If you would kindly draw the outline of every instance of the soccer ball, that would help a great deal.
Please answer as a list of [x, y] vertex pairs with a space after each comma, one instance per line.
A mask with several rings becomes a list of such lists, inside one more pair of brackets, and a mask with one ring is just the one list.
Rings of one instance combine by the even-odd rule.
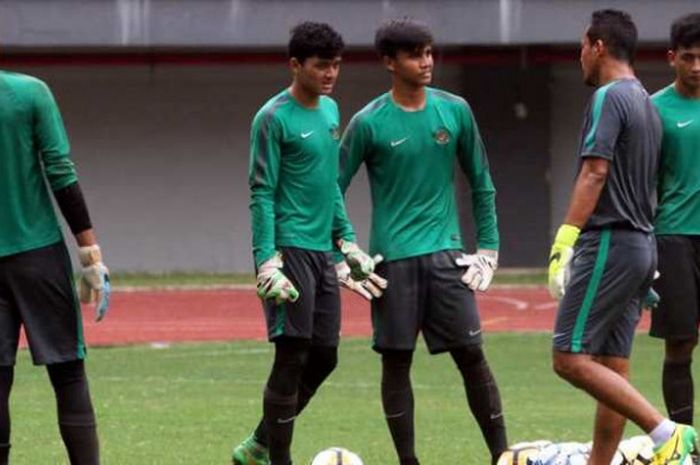
[[611, 465], [636, 465], [651, 464], [653, 453], [653, 444], [650, 438], [646, 435], [642, 435], [629, 438], [622, 441], [619, 445]]
[[528, 465], [528, 458], [529, 458], [537, 454], [547, 446], [551, 444], [551, 441], [541, 440], [540, 441], [524, 442], [515, 444], [502, 453], [496, 465]]
[[346, 449], [338, 447], [333, 447], [319, 452], [313, 459], [310, 465], [363, 465], [362, 461], [358, 455]]

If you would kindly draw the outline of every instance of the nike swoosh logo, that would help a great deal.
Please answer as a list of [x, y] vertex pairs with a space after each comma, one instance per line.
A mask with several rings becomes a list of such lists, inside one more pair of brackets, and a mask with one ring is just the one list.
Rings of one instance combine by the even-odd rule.
[[313, 129], [312, 131], [306, 132], [302, 132], [301, 134], [301, 138], [304, 139], [308, 138], [310, 136], [314, 133]]
[[688, 126], [694, 122], [694, 120], [688, 120], [690, 121], [681, 122], [677, 122], [677, 127], [679, 128], [683, 128]]
[[390, 144], [392, 148], [402, 144], [403, 143], [410, 138], [408, 137], [404, 137], [404, 138], [390, 142]]
[[285, 419], [279, 418], [277, 420], [278, 425], [279, 424], [284, 424], [289, 423], [295, 420], [296, 416], [293, 416]]
[[481, 333], [481, 329], [477, 330], [469, 330], [468, 333], [469, 336], [475, 336]]
[[676, 409], [678, 410], [672, 410], [668, 413], [670, 413], [670, 415], [674, 415], [678, 413], [686, 411], [691, 409], [694, 407], [691, 405]]
[[566, 333], [555, 333], [552, 335], [552, 339], [556, 339], [562, 337], [566, 335]]
[[549, 261], [550, 265], [553, 261], [557, 260], [560, 260], [561, 258], [561, 253], [559, 252], [557, 252], [551, 256]]
[[503, 414], [504, 413], [500, 412], [496, 414], [490, 414], [490, 419], [493, 420], [497, 419], [503, 416]]

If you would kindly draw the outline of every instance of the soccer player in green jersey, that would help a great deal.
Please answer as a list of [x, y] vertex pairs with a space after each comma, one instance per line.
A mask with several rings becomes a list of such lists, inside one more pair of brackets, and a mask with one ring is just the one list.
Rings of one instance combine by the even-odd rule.
[[669, 62], [675, 71], [676, 77], [673, 83], [651, 97], [659, 112], [663, 126], [663, 137], [658, 189], [658, 206], [654, 223], [657, 240], [659, 278], [656, 287], [662, 299], [652, 313], [651, 335], [665, 339], [665, 355], [662, 378], [663, 394], [668, 414], [674, 422], [693, 424], [694, 389], [691, 368], [692, 354], [698, 340], [698, 325], [700, 321], [700, 164], [698, 158], [700, 154], [700, 14], [696, 13], [679, 18], [671, 26], [671, 48], [668, 53]]
[[338, 170], [339, 114], [336, 103], [329, 97], [338, 75], [343, 45], [342, 37], [327, 24], [304, 22], [292, 30], [289, 46], [289, 64], [293, 77], [291, 86], [270, 99], [257, 113], [252, 123], [249, 175], [254, 260], [257, 271], [258, 294], [263, 300], [269, 340], [275, 344], [274, 362], [263, 394], [263, 417], [254, 433], [234, 449], [232, 459], [234, 465], [291, 465], [290, 449], [294, 420], [336, 365], [340, 325], [339, 281], [332, 251], [336, 247], [344, 255], [347, 273], [341, 277], [354, 283], [373, 277], [374, 261], [355, 244], [355, 236], [346, 214], [344, 202], [337, 183]]
[[682, 464], [694, 448], [697, 434], [692, 426], [677, 424], [661, 415], [629, 382], [629, 358], [635, 329], [640, 318], [641, 303], [650, 288], [657, 262], [653, 231], [654, 193], [662, 136], [661, 122], [648, 94], [636, 78], [632, 67], [637, 39], [637, 29], [629, 15], [619, 10], [599, 10], [592, 14], [590, 25], [583, 35], [580, 59], [585, 83], [596, 88], [585, 116], [578, 156], [578, 173], [564, 224], [558, 230], [550, 255], [549, 280], [551, 294], [560, 300], [553, 336], [553, 366], [557, 374], [598, 401], [589, 465], [609, 465], [622, 436], [626, 419], [630, 419], [651, 437], [655, 445], [652, 465]]
[[58, 107], [48, 87], [38, 79], [22, 74], [0, 71], [0, 465], [8, 464], [10, 448], [10, 419], [8, 406], [21, 327], [25, 330], [34, 365], [46, 365], [56, 399], [59, 428], [72, 465], [99, 465], [99, 450], [95, 419], [84, 366], [85, 348], [79, 299], [75, 291], [70, 259], [51, 200], [50, 190], [79, 245], [79, 258], [84, 270], [80, 282], [80, 301], [96, 301], [97, 321], [103, 319], [109, 303], [109, 280], [70, 154], [69, 143]]
[[[376, 31], [375, 46], [392, 78], [391, 89], [371, 102], [353, 117], [342, 139], [339, 183], [344, 193], [362, 163], [366, 164], [372, 196], [372, 217], [370, 252], [385, 257], [376, 270], [391, 283], [382, 298], [372, 300], [373, 347], [382, 357], [381, 397], [386, 420], [401, 465], [419, 464], [414, 446], [414, 411], [410, 372], [418, 332], [422, 333], [431, 353], [449, 352], [462, 376], [469, 406], [480, 427], [494, 463], [507, 445], [506, 434], [499, 391], [483, 352], [481, 329], [474, 293], [488, 288], [497, 264], [499, 242], [495, 206], [495, 190], [490, 176], [486, 153], [471, 108], [461, 97], [430, 87], [433, 67], [433, 36], [424, 24], [408, 19], [388, 21]], [[457, 161], [471, 184], [473, 213], [477, 229], [477, 254], [464, 255], [455, 197], [455, 166]]]

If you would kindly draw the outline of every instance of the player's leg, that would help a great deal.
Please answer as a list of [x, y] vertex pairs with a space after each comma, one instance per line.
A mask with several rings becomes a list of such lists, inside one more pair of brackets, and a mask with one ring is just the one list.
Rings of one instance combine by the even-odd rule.
[[9, 399], [14, 377], [14, 366], [0, 366], [0, 465], [7, 465], [9, 459], [11, 426], [9, 408]]
[[14, 364], [19, 340], [20, 324], [19, 316], [14, 305], [12, 305], [11, 289], [6, 280], [7, 275], [13, 272], [12, 267], [13, 259], [5, 257], [0, 259], [0, 465], [7, 465], [9, 458], [11, 425], [9, 407], [9, 399], [14, 377]]
[[464, 347], [450, 350], [451, 355], [461, 373], [469, 406], [471, 411], [479, 426], [491, 454], [492, 463], [495, 464], [502, 453], [508, 447], [505, 423], [499, 389], [480, 345], [470, 345]]
[[293, 432], [294, 422], [297, 412], [297, 405], [298, 385], [308, 354], [310, 340], [306, 339], [281, 337], [275, 343], [275, 357], [272, 369], [265, 388], [263, 399], [263, 417], [267, 426], [270, 461], [271, 465], [287, 465], [291, 463], [290, 450]]
[[658, 268], [661, 274], [654, 286], [661, 298], [658, 307], [652, 310], [652, 323], [649, 335], [665, 339], [665, 355], [662, 373], [662, 387], [666, 408], [671, 419], [680, 423], [693, 424], [694, 387], [691, 371], [692, 353], [697, 343], [698, 316], [700, 312], [700, 275], [698, 249], [695, 239], [688, 236], [671, 235], [657, 237], [657, 245], [659, 257]]
[[[651, 273], [641, 286], [637, 295], [628, 302], [624, 311], [619, 314], [615, 323], [608, 332], [601, 346], [597, 351], [600, 354], [594, 357], [594, 361], [608, 368], [628, 381], [630, 368], [629, 359], [632, 349], [634, 333], [640, 318], [641, 303], [651, 283]], [[626, 418], [605, 404], [598, 402], [594, 428], [593, 444], [589, 461], [589, 465], [609, 465], [623, 436]]]
[[416, 465], [418, 462], [415, 451], [414, 412], [414, 400], [410, 375], [413, 351], [409, 350], [387, 350], [382, 351], [381, 399], [386, 421], [398, 456], [400, 465]]
[[[588, 463], [588, 465], [609, 465], [623, 436], [625, 424], [627, 420], [624, 416], [599, 401], [597, 405], [594, 427], [593, 442]], [[607, 367], [626, 379], [629, 377], [629, 359], [618, 357], [597, 356], [595, 361]]]
[[83, 361], [85, 354], [81, 311], [75, 291], [69, 255], [63, 242], [18, 255], [8, 282], [13, 292], [13, 297], [25, 329], [34, 364], [47, 366], [56, 397], [59, 426], [72, 465], [99, 464], [99, 453], [95, 417], [91, 402]]
[[[320, 386], [336, 367], [340, 328], [340, 297], [336, 271], [331, 253], [327, 255], [319, 254], [315, 259], [320, 278], [317, 287], [313, 326], [313, 336], [306, 363], [302, 372], [298, 388], [297, 409], [297, 415], [305, 408]], [[264, 420], [261, 420], [253, 435], [257, 444], [267, 448], [268, 444], [268, 437], [267, 426]]]
[[47, 365], [47, 370], [55, 393], [60, 433], [67, 450], [71, 465], [99, 465], [99, 448], [95, 416], [90, 396], [87, 377], [82, 359], [68, 362]]
[[340, 339], [341, 315], [340, 290], [332, 254], [316, 254], [315, 259], [318, 270], [318, 280], [314, 313], [312, 342], [307, 363], [301, 377], [299, 385], [299, 397], [298, 410], [305, 408], [320, 386], [336, 368], [338, 360], [338, 347]]
[[422, 318], [425, 293], [421, 278], [421, 268], [418, 257], [378, 264], [377, 273], [386, 278], [391, 284], [382, 297], [372, 301], [373, 349], [382, 355], [382, 364], [381, 396], [384, 415], [401, 465], [419, 465], [415, 450], [414, 404], [410, 373], [413, 353]]
[[[695, 432], [690, 427], [680, 428], [662, 416], [624, 377], [594, 360], [590, 354], [607, 355], [628, 358], [635, 327], [639, 317], [639, 297], [648, 290], [656, 264], [656, 251], [652, 236], [637, 232], [622, 230], [586, 232], [580, 236], [572, 263], [571, 280], [560, 304], [554, 335], [553, 366], [557, 374], [611, 409], [631, 420], [650, 435], [661, 451], [656, 458], [679, 452], [683, 458], [693, 447]], [[675, 430], [684, 437], [675, 443], [681, 445], [681, 449], [660, 447], [669, 443]], [[610, 352], [611, 335], [622, 340], [616, 352]], [[614, 328], [623, 325], [624, 331], [617, 333]]]
[[425, 257], [425, 265], [429, 278], [428, 283], [429, 289], [427, 309], [423, 324], [423, 333], [431, 353], [449, 351], [462, 377], [469, 407], [480, 428], [491, 455], [491, 460], [494, 464], [508, 445], [504, 418], [499, 390], [482, 348], [482, 339], [480, 321], [474, 294], [461, 280], [463, 270], [455, 265], [455, 259], [462, 254], [458, 251], [441, 251]]
[[678, 423], [693, 425], [694, 416], [694, 384], [691, 370], [693, 349], [697, 346], [697, 337], [689, 340], [665, 340], [665, 356], [662, 374], [662, 387], [665, 404], [670, 419]]
[[624, 377], [593, 359], [592, 355], [614, 355], [626, 358], [629, 354], [634, 327], [639, 317], [638, 308], [628, 329], [632, 334], [625, 336], [629, 343], [624, 353], [609, 354], [605, 352], [608, 338], [612, 336], [621, 319], [629, 318], [628, 304], [638, 296], [639, 290], [648, 280], [655, 261], [653, 253], [644, 246], [644, 234], [617, 230], [585, 231], [579, 238], [572, 262], [571, 277], [559, 307], [553, 337], [553, 363], [555, 372], [575, 386], [586, 391], [600, 402], [635, 422], [646, 431], [651, 431], [663, 418]]
[[298, 386], [304, 368], [307, 362], [313, 333], [313, 315], [315, 304], [318, 273], [314, 263], [314, 256], [319, 253], [295, 248], [284, 248], [284, 273], [292, 282], [301, 295], [296, 302], [286, 302], [278, 305], [271, 301], [263, 301], [269, 340], [275, 344], [275, 359], [263, 395], [263, 416], [254, 433], [234, 448], [232, 455], [233, 465], [286, 465], [290, 460], [290, 448], [298, 402]]

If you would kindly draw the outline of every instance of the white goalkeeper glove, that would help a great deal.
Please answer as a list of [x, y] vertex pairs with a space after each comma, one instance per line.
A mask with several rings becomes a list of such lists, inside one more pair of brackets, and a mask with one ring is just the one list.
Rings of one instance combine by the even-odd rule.
[[[370, 302], [374, 298], [378, 298], [383, 295], [383, 291], [387, 288], [388, 284], [387, 280], [373, 272], [364, 280], [356, 280], [351, 277], [351, 269], [346, 261], [341, 261], [335, 265], [339, 283], [342, 286], [358, 294]], [[380, 263], [384, 258], [380, 255], [376, 255], [372, 260], [374, 265]]]
[[490, 285], [498, 265], [498, 252], [494, 250], [484, 249], [478, 249], [475, 254], [463, 254], [454, 260], [459, 267], [467, 267], [466, 271], [462, 276], [461, 280], [473, 291], [486, 291]]
[[375, 261], [359, 247], [356, 243], [347, 241], [340, 239], [337, 244], [341, 252], [345, 258], [345, 261], [350, 269], [350, 276], [357, 281], [362, 281], [368, 278], [374, 271]]
[[102, 255], [99, 245], [83, 246], [78, 249], [79, 258], [82, 268], [81, 276], [79, 282], [79, 298], [82, 303], [90, 303], [95, 302], [95, 321], [99, 322], [103, 319], [109, 309], [111, 289], [109, 271], [102, 261]]
[[257, 285], [257, 295], [264, 300], [273, 299], [277, 305], [286, 301], [295, 302], [299, 297], [299, 293], [292, 283], [282, 272], [283, 263], [281, 253], [276, 252], [274, 256], [260, 265], [256, 279]]

